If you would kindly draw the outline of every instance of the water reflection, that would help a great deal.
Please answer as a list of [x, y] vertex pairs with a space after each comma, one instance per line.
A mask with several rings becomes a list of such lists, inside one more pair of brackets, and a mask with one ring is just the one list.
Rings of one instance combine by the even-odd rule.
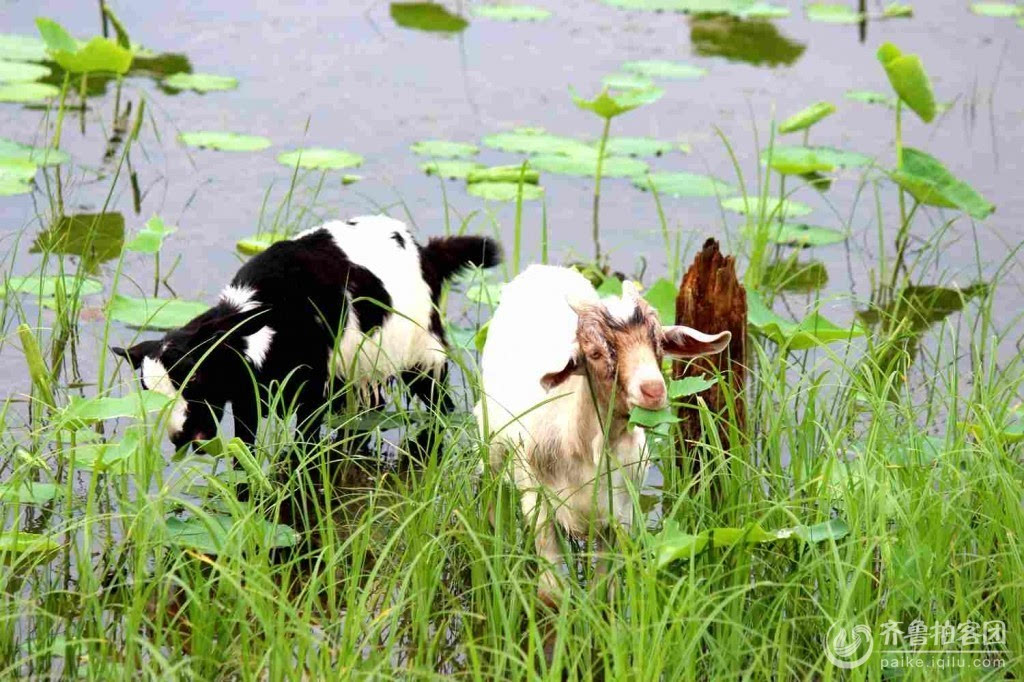
[[58, 217], [50, 228], [39, 233], [30, 248], [30, 253], [40, 253], [44, 251], [64, 255], [80, 256], [86, 270], [91, 272], [96, 270], [99, 264], [118, 258], [123, 248], [125, 229], [125, 219], [119, 211], [95, 214], [79, 214]]
[[715, 56], [756, 65], [773, 67], [793, 64], [805, 51], [806, 45], [792, 40], [782, 35], [773, 23], [763, 20], [745, 20], [730, 16], [695, 16], [690, 18], [690, 37], [695, 53], [701, 56]]

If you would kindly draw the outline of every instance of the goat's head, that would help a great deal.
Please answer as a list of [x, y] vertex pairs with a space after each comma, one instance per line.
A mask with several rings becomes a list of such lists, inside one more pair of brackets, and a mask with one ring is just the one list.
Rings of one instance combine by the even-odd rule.
[[612, 404], [615, 414], [627, 414], [634, 406], [658, 410], [667, 404], [667, 391], [661, 367], [665, 355], [680, 358], [689, 358], [721, 352], [730, 344], [731, 334], [727, 330], [716, 334], [708, 334], [683, 326], [662, 326], [657, 313], [639, 294], [632, 282], [623, 282], [623, 297], [594, 301], [569, 301], [569, 305], [578, 316], [576, 339], [571, 357], [561, 370], [544, 375], [541, 381], [543, 387], [548, 390], [555, 388], [573, 375], [588, 374], [591, 378], [598, 403], [602, 409]]
[[112, 347], [110, 351], [126, 360], [135, 369], [140, 370], [143, 387], [175, 399], [166, 423], [169, 438], [176, 448], [213, 437], [232, 393], [247, 376], [242, 355], [247, 346], [234, 341], [251, 338], [264, 325], [259, 310], [228, 310], [223, 304], [214, 307], [180, 328], [169, 331], [160, 339], [142, 341], [128, 348]]

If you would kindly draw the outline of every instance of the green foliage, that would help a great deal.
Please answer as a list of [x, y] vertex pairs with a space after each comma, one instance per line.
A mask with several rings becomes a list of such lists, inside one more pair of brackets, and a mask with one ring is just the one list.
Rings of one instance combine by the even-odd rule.
[[144, 418], [146, 414], [159, 412], [165, 409], [173, 399], [163, 394], [147, 390], [143, 390], [120, 397], [98, 396], [88, 398], [80, 398], [72, 396], [64, 413], [65, 418], [71, 421], [93, 422], [123, 418]]
[[162, 80], [163, 85], [174, 90], [192, 90], [201, 93], [230, 90], [237, 88], [238, 84], [237, 78], [204, 73], [190, 73], [179, 72], [170, 75]]
[[540, 175], [538, 171], [529, 168], [523, 169], [521, 165], [505, 165], [499, 166], [473, 169], [467, 174], [466, 179], [468, 183], [487, 182], [506, 182], [517, 183], [521, 181], [526, 183], [535, 185], [539, 183]]
[[770, 166], [781, 174], [796, 174], [800, 175], [818, 172], [830, 172], [837, 168], [859, 167], [869, 165], [874, 159], [863, 154], [827, 147], [776, 147], [762, 152], [762, 161], [768, 162], [769, 150], [771, 154]]
[[56, 166], [67, 162], [71, 159], [66, 152], [50, 148], [39, 148], [26, 145], [4, 138], [0, 138], [0, 162], [15, 160], [27, 161], [39, 166]]
[[159, 216], [154, 216], [145, 223], [143, 227], [132, 241], [125, 245], [125, 249], [129, 251], [152, 254], [158, 253], [167, 237], [177, 231], [176, 226], [167, 226]]
[[623, 156], [642, 157], [660, 156], [676, 148], [676, 143], [662, 141], [647, 137], [611, 137], [606, 141], [605, 153], [612, 156], [617, 155]]
[[660, 99], [664, 93], [662, 89], [655, 87], [641, 89], [635, 89], [613, 95], [606, 89], [589, 101], [572, 92], [572, 97], [577, 107], [583, 110], [589, 111], [604, 119], [610, 119], [621, 115], [641, 106], [653, 103]]
[[634, 177], [633, 182], [634, 186], [642, 190], [649, 191], [652, 185], [660, 195], [676, 197], [718, 197], [735, 193], [735, 187], [718, 179], [709, 176], [684, 172], [670, 172], [668, 173], [651, 173], [644, 176]]
[[44, 504], [53, 500], [60, 491], [54, 483], [44, 483], [25, 480], [21, 481], [8, 481], [0, 484], [0, 502], [11, 504]]
[[813, 21], [828, 23], [841, 23], [845, 24], [858, 23], [865, 19], [865, 15], [853, 9], [848, 5], [841, 4], [821, 3], [813, 3], [805, 6], [807, 18]]
[[0, 102], [25, 103], [43, 102], [58, 96], [60, 92], [55, 86], [46, 83], [26, 82], [17, 82], [0, 85]]
[[420, 169], [428, 175], [436, 175], [440, 177], [452, 179], [465, 179], [474, 170], [483, 168], [482, 164], [473, 161], [457, 160], [432, 160], [427, 162], [420, 164]]
[[182, 326], [196, 316], [207, 310], [209, 306], [200, 302], [195, 302], [176, 299], [140, 298], [129, 297], [118, 294], [111, 299], [108, 313], [112, 319], [133, 327], [151, 329], [170, 329]]
[[[809, 247], [822, 246], [844, 242], [847, 238], [847, 234], [843, 231], [837, 229], [803, 223], [783, 222], [775, 222], [767, 228], [767, 238], [770, 243], [782, 245], [801, 247]], [[757, 229], [756, 225], [747, 224], [743, 229], [744, 235], [748, 238], [753, 238]]]
[[996, 2], [980, 2], [971, 4], [971, 11], [981, 16], [1003, 18], [1021, 16], [1024, 12], [1021, 6], [1012, 3]]
[[523, 201], [540, 200], [544, 195], [544, 189], [538, 185], [526, 183], [522, 184], [515, 182], [475, 182], [467, 185], [467, 192], [471, 195], [491, 201], [506, 202], [515, 202], [521, 193]]
[[791, 116], [779, 125], [779, 132], [784, 134], [807, 129], [813, 125], [836, 111], [835, 105], [829, 102], [822, 101], [815, 103]]
[[68, 274], [61, 276], [46, 276], [36, 275], [11, 277], [4, 282], [0, 282], [0, 292], [10, 292], [48, 298], [58, 295], [58, 293], [69, 294], [73, 292], [78, 296], [85, 296], [100, 293], [103, 289], [102, 283], [95, 279], [78, 277]]
[[229, 515], [212, 514], [184, 519], [174, 517], [168, 518], [165, 523], [167, 541], [172, 544], [193, 549], [205, 554], [216, 555], [247, 540], [264, 549], [269, 549], [294, 546], [298, 539], [298, 534], [287, 525], [275, 524], [257, 518], [237, 519]]
[[655, 87], [654, 80], [642, 75], [627, 73], [615, 73], [605, 76], [602, 80], [602, 84], [607, 88], [614, 90], [643, 90]]
[[981, 196], [977, 191], [951, 174], [937, 159], [922, 151], [911, 148], [903, 148], [903, 164], [892, 173], [893, 180], [922, 203], [942, 207], [959, 209], [977, 219], [983, 219], [994, 211], [995, 207]]
[[766, 337], [785, 349], [792, 350], [802, 350], [839, 341], [847, 341], [855, 337], [864, 336], [865, 330], [857, 325], [842, 327], [828, 320], [815, 311], [811, 313], [798, 322], [792, 322], [781, 317], [768, 308], [759, 293], [754, 290], [747, 290], [748, 324], [752, 330]]
[[479, 152], [479, 148], [475, 145], [464, 143], [433, 139], [435, 140], [426, 140], [414, 143], [410, 148], [416, 154], [438, 158], [468, 158], [474, 156]]
[[297, 166], [301, 168], [327, 170], [335, 170], [361, 166], [363, 162], [363, 157], [357, 154], [339, 149], [317, 148], [306, 148], [283, 153], [276, 157], [279, 163], [293, 168]]
[[759, 216], [762, 212], [765, 216], [777, 218], [783, 216], [790, 218], [799, 217], [811, 213], [812, 209], [805, 204], [789, 199], [781, 200], [770, 197], [763, 207], [757, 197], [736, 197], [725, 199], [721, 203], [722, 207], [728, 210], [748, 216]]
[[[589, 177], [596, 177], [598, 161], [598, 153], [591, 149], [584, 153], [574, 153], [570, 155], [540, 155], [532, 158], [530, 162], [532, 167], [542, 171], [560, 174]], [[636, 158], [608, 156], [603, 158], [601, 174], [605, 177], [634, 177], [644, 174], [648, 169], [648, 164]]]
[[551, 17], [551, 12], [545, 9], [527, 5], [473, 5], [472, 12], [474, 16], [501, 21], [540, 21]]
[[624, 62], [621, 67], [623, 71], [637, 74], [651, 78], [678, 79], [685, 80], [701, 78], [708, 73], [706, 69], [682, 62], [663, 60], [639, 60]]
[[46, 44], [34, 36], [30, 36], [15, 34], [0, 34], [0, 59], [19, 61], [43, 61], [47, 58], [46, 49]]
[[246, 152], [259, 151], [267, 148], [271, 145], [271, 141], [264, 137], [231, 132], [209, 131], [180, 132], [179, 140], [187, 146], [214, 150], [219, 151]]
[[35, 81], [48, 76], [51, 72], [49, 67], [42, 65], [29, 62], [10, 61], [4, 59], [0, 59], [0, 83], [23, 82]]
[[77, 41], [58, 23], [50, 19], [36, 18], [37, 27], [51, 57], [64, 70], [71, 73], [94, 73], [99, 72], [123, 75], [129, 70], [133, 57], [132, 51], [112, 40], [101, 37], [94, 37], [83, 45]]
[[0, 561], [10, 563], [25, 555], [50, 555], [60, 550], [60, 544], [50, 537], [40, 534], [30, 532], [14, 530], [2, 530], [0, 534]]
[[277, 234], [263, 234], [241, 239], [236, 244], [236, 249], [241, 253], [247, 255], [255, 255], [267, 249], [274, 243], [289, 238], [285, 235]]
[[877, 52], [877, 57], [882, 64], [893, 88], [901, 100], [925, 122], [933, 121], [936, 112], [936, 105], [930, 81], [918, 55], [904, 54], [892, 43], [884, 43]]
[[482, 143], [489, 147], [503, 151], [527, 154], [561, 154], [568, 155], [576, 153], [593, 153], [593, 148], [582, 141], [566, 137], [553, 135], [540, 131], [529, 129], [521, 129], [516, 131], [490, 135], [483, 138]]

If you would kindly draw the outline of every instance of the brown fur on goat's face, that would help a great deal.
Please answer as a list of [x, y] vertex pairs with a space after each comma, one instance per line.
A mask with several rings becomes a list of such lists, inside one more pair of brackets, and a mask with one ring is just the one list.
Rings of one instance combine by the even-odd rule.
[[[631, 300], [626, 298], [612, 310], [602, 304], [594, 304], [578, 307], [577, 342], [601, 408], [605, 409], [610, 405], [614, 391], [614, 413], [622, 415], [638, 404], [648, 407], [660, 407], [662, 399], [658, 397], [656, 385], [660, 382], [660, 391], [664, 395], [664, 385], [660, 368], [663, 357], [661, 325], [657, 314], [651, 306], [640, 297]], [[652, 397], [640, 393], [640, 385], [653, 386]]]

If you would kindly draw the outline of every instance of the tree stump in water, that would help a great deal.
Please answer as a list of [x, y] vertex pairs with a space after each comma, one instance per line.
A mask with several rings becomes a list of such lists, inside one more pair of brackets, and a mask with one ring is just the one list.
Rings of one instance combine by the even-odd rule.
[[[736, 277], [734, 257], [721, 255], [717, 240], [709, 238], [682, 279], [676, 301], [676, 324], [685, 325], [706, 333], [731, 332], [732, 338], [727, 350], [715, 356], [702, 357], [689, 361], [675, 361], [673, 369], [674, 378], [707, 375], [711, 378], [721, 377], [712, 387], [691, 398], [689, 402], [695, 403], [698, 396], [705, 401], [718, 427], [718, 433], [724, 452], [730, 451], [730, 433], [741, 433], [745, 422], [744, 396], [747, 329], [747, 307], [745, 290]], [[694, 477], [699, 477], [705, 462], [711, 455], [706, 446], [714, 440], [704, 434], [699, 411], [694, 407], [682, 406], [679, 413], [682, 438], [677, 450], [677, 464], [684, 470], [689, 469]]]

